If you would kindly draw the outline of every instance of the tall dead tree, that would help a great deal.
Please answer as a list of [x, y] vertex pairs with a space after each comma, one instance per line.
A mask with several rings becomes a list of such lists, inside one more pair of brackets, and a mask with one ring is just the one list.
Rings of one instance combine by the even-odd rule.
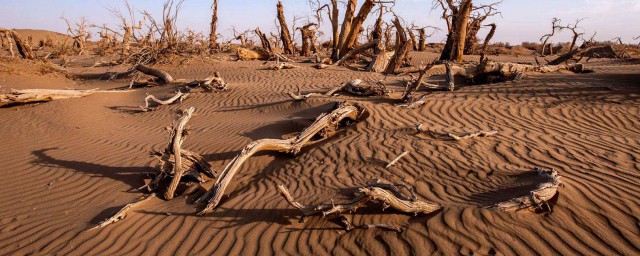
[[311, 28], [313, 27], [317, 27], [319, 25], [314, 23], [310, 23], [302, 27], [296, 28], [301, 31], [302, 41], [301, 55], [304, 56], [309, 56], [312, 51], [316, 54], [317, 50], [315, 46], [316, 42], [316, 38], [315, 34], [316, 30]]
[[293, 54], [294, 52], [294, 48], [290, 33], [284, 14], [283, 6], [281, 1], [278, 1], [277, 8], [277, 16], [280, 26], [280, 35], [283, 45], [283, 49], [285, 54]]
[[19, 53], [23, 58], [28, 59], [35, 59], [35, 54], [33, 53], [30, 45], [22, 39], [22, 38], [16, 31], [0, 27], [0, 33], [4, 33], [8, 41], [7, 41], [11, 50], [10, 49], [11, 53], [13, 48], [11, 41], [12, 40], [14, 41], [15, 45], [17, 48]]
[[465, 39], [465, 43], [464, 54], [474, 54], [476, 49], [476, 43], [478, 42], [477, 35], [482, 26], [482, 24], [487, 18], [501, 13], [497, 11], [496, 6], [502, 3], [502, 1], [498, 1], [487, 5], [481, 5], [473, 7], [469, 22], [467, 31], [467, 35]]
[[[560, 24], [561, 20], [557, 18], [553, 18], [552, 21], [552, 28], [551, 33], [543, 35], [540, 39], [541, 43], [542, 41], [542, 46], [541, 55], [545, 56], [546, 54], [546, 48], [549, 41], [555, 34], [556, 30], [560, 28]], [[550, 51], [550, 54], [553, 54], [553, 47], [549, 47]]]
[[586, 19], [587, 18], [581, 18], [583, 19], [579, 19], [573, 24], [568, 24], [564, 26], [559, 26], [558, 29], [561, 30], [567, 29], [570, 30], [573, 34], [572, 41], [570, 46], [569, 51], [573, 51], [574, 47], [576, 46], [576, 42], [578, 38], [584, 35], [585, 34], [578, 31], [582, 28], [578, 26], [580, 22]]
[[396, 39], [397, 45], [394, 54], [389, 62], [389, 64], [385, 70], [385, 73], [395, 73], [407, 62], [407, 58], [408, 54], [412, 47], [412, 42], [409, 38], [402, 25], [399, 18], [396, 16], [394, 23], [396, 29], [397, 35]]
[[209, 47], [210, 50], [213, 50], [218, 49], [217, 36], [217, 30], [218, 14], [217, 16], [218, 8], [218, 0], [214, 0], [213, 2], [212, 11], [212, 17], [210, 25]]
[[259, 28], [257, 28], [256, 27], [255, 32], [258, 36], [261, 42], [262, 48], [267, 52], [271, 54], [273, 51], [270, 41], [267, 38], [265, 34], [261, 32]]
[[495, 23], [490, 24], [485, 26], [491, 27], [490, 31], [486, 36], [481, 49], [481, 53], [480, 62], [483, 62], [485, 57], [486, 51], [487, 48], [490, 41], [494, 35], [495, 33], [496, 27], [497, 27]]
[[[350, 50], [354, 48], [356, 41], [358, 37], [362, 31], [362, 26], [367, 17], [371, 11], [376, 2], [375, 0], [365, 0], [358, 13], [355, 18], [351, 19], [351, 25], [348, 29], [348, 33], [345, 33], [346, 35], [340, 49], [340, 55], [344, 55]], [[345, 15], [345, 19], [347, 18]]]
[[91, 34], [86, 32], [87, 25], [87, 21], [85, 17], [81, 17], [79, 21], [75, 23], [75, 27], [72, 27], [68, 19], [63, 16], [60, 18], [64, 20], [68, 28], [67, 33], [74, 41], [72, 47], [77, 51], [78, 55], [82, 55], [86, 41], [91, 38]]
[[442, 18], [446, 21], [448, 32], [446, 43], [439, 60], [446, 60], [460, 62], [463, 60], [464, 49], [468, 26], [471, 13], [473, 7], [472, 0], [462, 0], [458, 1], [452, 0], [436, 0], [434, 8], [440, 7], [443, 11]]

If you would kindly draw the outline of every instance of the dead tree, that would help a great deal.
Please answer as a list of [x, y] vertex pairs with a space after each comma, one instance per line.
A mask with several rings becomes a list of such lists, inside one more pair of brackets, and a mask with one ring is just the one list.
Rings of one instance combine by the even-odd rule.
[[209, 49], [211, 50], [215, 50], [219, 48], [219, 46], [217, 42], [217, 36], [218, 10], [218, 0], [214, 0], [213, 2], [212, 9], [212, 17], [210, 25], [209, 45]]
[[5, 48], [10, 52], [11, 58], [14, 58], [15, 57], [15, 53], [13, 49], [14, 41], [10, 32], [11, 31], [3, 31], [5, 32], [0, 32], [0, 37], [1, 47], [4, 48]]
[[280, 37], [282, 41], [283, 45], [283, 49], [285, 54], [294, 54], [294, 48], [291, 36], [285, 17], [282, 2], [278, 0], [277, 9], [277, 16], [280, 26]]
[[[419, 31], [419, 36], [418, 47], [418, 51], [425, 51], [426, 49], [426, 42], [427, 38], [433, 36], [436, 32], [440, 30], [439, 28], [431, 26], [426, 26], [426, 27], [414, 29]], [[431, 34], [427, 34], [427, 31], [425, 31], [429, 28], [435, 29], [434, 30]]]
[[568, 29], [569, 30], [573, 33], [572, 41], [569, 49], [570, 53], [574, 48], [576, 46], [576, 42], [578, 38], [584, 35], [585, 34], [577, 31], [582, 28], [578, 27], [579, 23], [587, 18], [582, 18], [577, 20], [574, 24], [568, 24], [564, 26], [560, 26], [559, 25], [558, 30]]
[[394, 25], [396, 29], [397, 35], [396, 39], [397, 45], [394, 54], [391, 58], [388, 65], [385, 70], [385, 73], [390, 74], [394, 74], [398, 72], [402, 66], [406, 64], [407, 60], [408, 54], [412, 47], [412, 41], [408, 38], [406, 33], [397, 15], [394, 21]]
[[319, 25], [315, 23], [310, 23], [302, 27], [297, 28], [297, 30], [300, 30], [302, 38], [302, 42], [301, 55], [304, 56], [309, 56], [311, 52], [317, 53], [317, 50], [315, 46], [316, 41], [315, 38], [315, 34], [316, 30], [311, 28], [313, 27], [317, 27]]
[[443, 11], [442, 18], [446, 21], [448, 32], [446, 43], [439, 60], [446, 60], [458, 62], [462, 62], [463, 58], [465, 42], [470, 17], [473, 6], [472, 0], [462, 0], [459, 2], [452, 0], [437, 0], [435, 3], [434, 8], [441, 7]]
[[74, 41], [72, 47], [76, 49], [78, 55], [82, 55], [87, 40], [91, 38], [91, 34], [86, 32], [87, 25], [87, 21], [85, 17], [81, 17], [79, 21], [75, 23], [75, 28], [73, 28], [68, 20], [63, 16], [59, 17], [64, 20], [68, 28], [67, 33]]
[[385, 86], [380, 83], [366, 83], [360, 79], [357, 79], [344, 83], [334, 87], [323, 93], [313, 93], [301, 94], [299, 85], [297, 88], [297, 92], [294, 94], [293, 92], [289, 92], [290, 97], [295, 100], [305, 100], [311, 97], [317, 96], [321, 96], [328, 97], [334, 96], [338, 93], [346, 93], [350, 95], [363, 97], [384, 95], [387, 91]]
[[493, 24], [485, 25], [491, 27], [490, 31], [489, 32], [486, 36], [482, 46], [480, 54], [481, 54], [480, 61], [480, 62], [484, 62], [486, 51], [490, 41], [494, 35], [495, 33], [496, 27], [497, 27], [495, 23], [491, 23]]
[[351, 124], [356, 121], [362, 116], [364, 109], [345, 103], [337, 105], [335, 110], [329, 113], [323, 114], [318, 117], [315, 122], [301, 132], [298, 136], [288, 139], [263, 139], [255, 141], [244, 147], [241, 153], [231, 161], [220, 175], [213, 186], [209, 191], [199, 198], [197, 202], [207, 202], [206, 207], [197, 215], [203, 215], [211, 211], [218, 206], [226, 188], [229, 184], [244, 162], [253, 155], [262, 151], [273, 151], [289, 153], [293, 155], [297, 155], [303, 147], [322, 141], [336, 134], [336, 133], [341, 126]]
[[35, 59], [35, 54], [33, 53], [30, 45], [22, 39], [22, 38], [16, 31], [0, 27], [0, 33], [4, 33], [6, 38], [8, 39], [8, 43], [10, 48], [11, 53], [12, 51], [12, 45], [11, 41], [12, 39], [15, 44], [17, 48], [19, 53], [23, 58], [28, 59]]
[[274, 53], [273, 49], [270, 42], [267, 38], [265, 34], [260, 31], [259, 27], [254, 31], [259, 38], [261, 42], [262, 48], [266, 52], [271, 54]]
[[139, 20], [136, 27], [135, 11], [131, 5], [125, 0], [124, 3], [129, 15], [128, 19], [119, 9], [113, 8], [107, 8], [108, 12], [109, 11], [121, 21], [122, 31], [122, 49], [121, 54], [124, 56], [128, 56], [131, 52], [131, 46], [132, 42], [136, 39], [135, 34], [135, 30], [142, 29], [142, 25], [146, 20], [147, 15], [143, 16], [143, 20]]
[[320, 1], [318, 0], [314, 3], [312, 0], [309, 0], [310, 4], [316, 6], [316, 18], [319, 24], [322, 23], [322, 16], [321, 12], [325, 9], [327, 10], [327, 14], [332, 26], [332, 37], [331, 42], [332, 56], [334, 55], [338, 45], [339, 31], [339, 17], [338, 0], [330, 0], [331, 5], [327, 4], [321, 5]]
[[[356, 41], [362, 30], [362, 26], [367, 17], [371, 11], [376, 2], [375, 0], [365, 0], [360, 9], [357, 15], [350, 21], [350, 25], [348, 28], [344, 28], [344, 22], [343, 25], [343, 29], [349, 30], [345, 34], [344, 40], [339, 40], [343, 43], [340, 47], [340, 54], [346, 54], [350, 50], [354, 48]], [[350, 18], [345, 15], [345, 19]], [[348, 4], [351, 5], [351, 0]]]
[[374, 28], [371, 34], [372, 37], [371, 42], [377, 42], [373, 48], [374, 57], [367, 67], [367, 71], [372, 72], [383, 72], [387, 67], [391, 57], [387, 52], [387, 48], [385, 46], [383, 42], [383, 31], [382, 26], [383, 22], [382, 18], [384, 13], [382, 7], [381, 7], [379, 11], [379, 15], [374, 26]]
[[[540, 39], [541, 43], [542, 41], [542, 46], [541, 55], [544, 56], [546, 55], [546, 51], [545, 51], [549, 40], [555, 35], [556, 31], [560, 28], [560, 24], [561, 20], [557, 18], [553, 18], [552, 21], [552, 28], [551, 33], [543, 35]], [[550, 54], [553, 54], [553, 47], [549, 47], [550, 51]]]
[[179, 0], [176, 2], [173, 0], [166, 0], [163, 5], [162, 18], [163, 26], [161, 30], [161, 36], [160, 41], [163, 45], [163, 49], [175, 50], [177, 46], [178, 35], [178, 31], [176, 27], [178, 16], [184, 0]]
[[496, 6], [502, 3], [502, 0], [494, 3], [486, 5], [475, 6], [473, 7], [469, 22], [467, 31], [467, 35], [465, 39], [465, 43], [464, 54], [470, 55], [475, 53], [477, 40], [477, 34], [481, 28], [483, 23], [487, 18], [501, 13], [496, 10]]

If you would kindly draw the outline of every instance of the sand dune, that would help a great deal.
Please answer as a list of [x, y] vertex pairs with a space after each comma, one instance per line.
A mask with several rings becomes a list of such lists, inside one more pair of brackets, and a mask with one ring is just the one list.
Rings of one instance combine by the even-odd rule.
[[[203, 218], [195, 216], [194, 198], [179, 197], [169, 202], [157, 198], [130, 213], [126, 219], [102, 229], [84, 232], [143, 194], [136, 190], [156, 167], [148, 151], [164, 148], [167, 136], [164, 128], [174, 120], [178, 110], [193, 106], [197, 109], [190, 123], [191, 131], [183, 147], [201, 154], [219, 171], [249, 142], [263, 138], [283, 138], [303, 129], [318, 115], [329, 110], [338, 99], [314, 97], [303, 102], [291, 101], [286, 93], [299, 85], [303, 91], [319, 91], [355, 78], [378, 81], [385, 78], [382, 74], [353, 71], [345, 68], [315, 70], [304, 64], [302, 68], [278, 71], [261, 70], [261, 62], [228, 62], [204, 60], [181, 66], [161, 65], [177, 78], [200, 78], [218, 70], [230, 85], [230, 92], [191, 95], [185, 102], [145, 113], [138, 111], [146, 93], [165, 97], [173, 94], [173, 87], [152, 87], [129, 93], [100, 94], [30, 106], [0, 109], [0, 117], [4, 123], [2, 131], [0, 205], [0, 254], [113, 255], [227, 255], [418, 254], [539, 254], [632, 255], [640, 253], [639, 205], [640, 201], [640, 112], [640, 63], [629, 61], [606, 61], [589, 64], [596, 72], [588, 74], [544, 74], [513, 82], [461, 88], [453, 92], [433, 92], [425, 98], [427, 105], [414, 110], [395, 107], [387, 98], [342, 98], [358, 103], [371, 113], [366, 120], [294, 157], [273, 153], [260, 154], [248, 160], [230, 185], [220, 207]], [[277, 192], [276, 184], [285, 184], [295, 198], [308, 203], [322, 203], [347, 198], [349, 189], [376, 177], [402, 179], [416, 188], [417, 197], [443, 205], [443, 210], [427, 216], [414, 216], [371, 208], [350, 216], [354, 224], [386, 223], [401, 226], [402, 233], [371, 229], [346, 232], [338, 225], [318, 217], [298, 224], [299, 212], [287, 204]], [[501, 212], [482, 208], [528, 192], [540, 180], [527, 171], [535, 167], [555, 168], [563, 177], [564, 186], [553, 203], [553, 212], [540, 214], [529, 212]], [[414, 132], [416, 122], [431, 129], [453, 132], [499, 129], [496, 136], [457, 142], [434, 138]], [[62, 78], [59, 88], [109, 88], [126, 85], [128, 81], [79, 83]], [[25, 74], [23, 85], [15, 79], [5, 82], [9, 88], [37, 86], [38, 76]], [[404, 150], [412, 152], [388, 170], [384, 165]], [[394, 91], [402, 91], [401, 78], [387, 77], [385, 81]], [[414, 52], [413, 62], [428, 62], [434, 55]], [[496, 56], [497, 60], [510, 60], [516, 57]], [[519, 58], [520, 62], [535, 62], [531, 59]]]

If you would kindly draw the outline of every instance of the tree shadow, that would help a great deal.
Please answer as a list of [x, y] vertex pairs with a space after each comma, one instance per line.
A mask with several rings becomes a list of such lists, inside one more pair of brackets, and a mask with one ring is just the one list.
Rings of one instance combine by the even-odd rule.
[[133, 189], [144, 185], [143, 179], [145, 174], [153, 172], [153, 168], [149, 167], [116, 167], [91, 163], [79, 161], [72, 161], [57, 159], [46, 154], [47, 151], [58, 149], [59, 148], [47, 148], [34, 151], [31, 152], [37, 159], [33, 160], [32, 164], [37, 165], [41, 165], [53, 167], [59, 167], [71, 169], [75, 171], [88, 174], [92, 177], [104, 177], [123, 182], [129, 185]]
[[491, 206], [517, 197], [529, 195], [530, 191], [535, 189], [541, 183], [549, 181], [545, 178], [533, 171], [525, 172], [513, 175], [508, 175], [498, 184], [492, 189], [483, 192], [472, 194], [469, 198], [465, 199], [470, 203], [474, 203], [481, 207]]

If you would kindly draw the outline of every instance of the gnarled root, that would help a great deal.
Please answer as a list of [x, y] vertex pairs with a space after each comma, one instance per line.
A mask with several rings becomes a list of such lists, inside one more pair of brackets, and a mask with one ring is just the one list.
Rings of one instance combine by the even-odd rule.
[[498, 209], [502, 211], [514, 211], [526, 209], [533, 210], [542, 209], [545, 205], [550, 212], [551, 208], [548, 202], [550, 200], [556, 195], [558, 188], [562, 183], [560, 180], [561, 177], [555, 169], [545, 169], [535, 168], [531, 171], [535, 171], [539, 175], [545, 178], [545, 182], [538, 184], [535, 189], [529, 192], [529, 194], [514, 198], [494, 205], [488, 208], [494, 209]]
[[300, 87], [297, 87], [297, 93], [289, 92], [290, 97], [296, 100], [305, 100], [313, 96], [332, 96], [339, 92], [347, 93], [356, 96], [361, 96], [365, 97], [370, 96], [378, 96], [386, 94], [386, 87], [381, 83], [377, 83], [373, 84], [365, 83], [360, 79], [355, 79], [355, 80], [348, 82], [342, 84], [331, 89], [324, 93], [315, 93], [301, 94]]
[[112, 224], [121, 220], [125, 218], [129, 210], [147, 201], [148, 201], [156, 196], [153, 192], [152, 194], [151, 194], [145, 198], [139, 201], [125, 205], [125, 206], [111, 217], [102, 221], [96, 226], [92, 228], [87, 230], [88, 231], [93, 230], [98, 228], [102, 228], [110, 224]]
[[474, 133], [452, 134], [454, 133], [444, 132], [440, 132], [423, 128], [421, 123], [416, 128], [418, 132], [423, 133], [430, 135], [434, 137], [443, 137], [458, 141], [471, 138], [480, 137], [485, 137], [492, 136], [498, 133], [499, 132], [495, 130], [485, 131], [479, 131]]
[[241, 153], [230, 162], [221, 174], [214, 185], [210, 190], [197, 200], [197, 202], [207, 202], [207, 206], [197, 215], [203, 215], [211, 211], [218, 206], [226, 188], [235, 174], [246, 160], [253, 155], [262, 151], [274, 151], [297, 155], [300, 151], [302, 147], [307, 146], [326, 139], [334, 135], [338, 130], [342, 126], [351, 124], [359, 119], [365, 110], [346, 103], [338, 104], [336, 109], [331, 112], [320, 115], [315, 122], [301, 132], [298, 136], [288, 139], [263, 139], [252, 142], [243, 148]]
[[376, 179], [367, 185], [358, 189], [358, 191], [351, 200], [343, 203], [335, 204], [337, 203], [314, 205], [306, 205], [294, 200], [287, 188], [283, 185], [278, 186], [279, 192], [291, 206], [298, 209], [303, 213], [300, 222], [304, 222], [308, 216], [317, 215], [321, 215], [325, 217], [332, 215], [340, 216], [344, 213], [352, 213], [356, 211], [360, 208], [371, 203], [381, 204], [383, 212], [387, 208], [391, 208], [401, 212], [413, 214], [428, 214], [438, 210], [442, 207], [434, 203], [418, 200], [410, 189], [412, 196], [405, 196], [394, 184], [388, 183], [382, 183]]
[[156, 97], [152, 95], [148, 95], [145, 99], [145, 106], [143, 107], [141, 106], [142, 110], [146, 112], [152, 110], [152, 108], [150, 108], [149, 101], [152, 101], [160, 105], [167, 105], [172, 104], [178, 101], [181, 102], [190, 94], [188, 93], [184, 93], [179, 90], [175, 95], [168, 99], [164, 100], [160, 100], [156, 98]]
[[210, 165], [198, 154], [190, 151], [181, 149], [181, 145], [187, 135], [186, 125], [194, 111], [193, 107], [184, 111], [182, 117], [172, 127], [168, 128], [170, 135], [169, 142], [163, 153], [155, 152], [152, 154], [159, 157], [161, 169], [154, 179], [148, 184], [139, 189], [147, 187], [149, 191], [153, 191], [157, 189], [163, 179], [172, 176], [171, 181], [165, 193], [165, 199], [170, 200], [174, 197], [174, 193], [182, 178], [188, 177], [199, 182], [205, 182], [216, 176]]

